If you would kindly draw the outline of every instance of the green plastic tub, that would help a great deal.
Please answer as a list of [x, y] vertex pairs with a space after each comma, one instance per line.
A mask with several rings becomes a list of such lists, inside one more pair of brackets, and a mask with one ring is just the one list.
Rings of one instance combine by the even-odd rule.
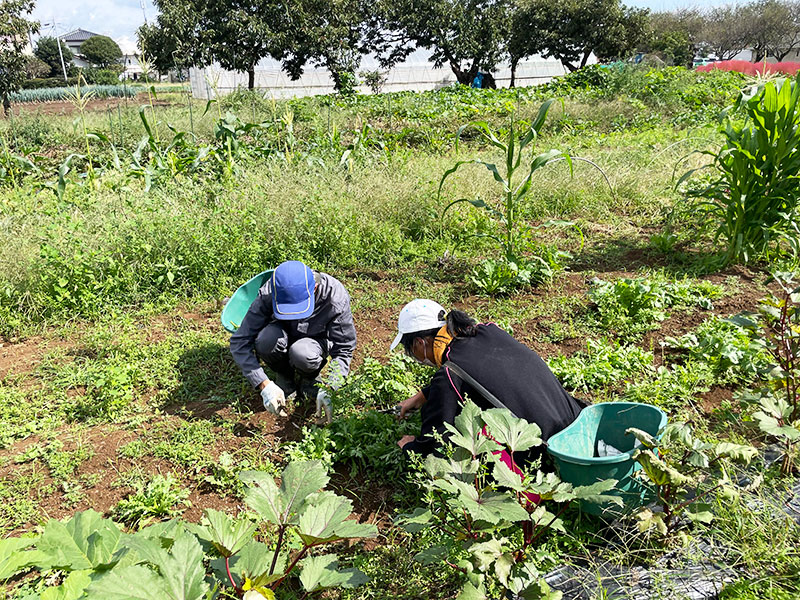
[[[649, 489], [631, 475], [641, 467], [632, 458], [638, 441], [632, 434], [626, 434], [626, 429], [633, 427], [645, 431], [658, 439], [659, 433], [667, 423], [667, 416], [661, 409], [648, 404], [625, 402], [608, 402], [592, 405], [584, 409], [572, 424], [548, 440], [548, 452], [553, 457], [561, 479], [577, 486], [590, 485], [604, 479], [617, 479], [619, 484], [610, 493], [622, 497], [624, 509], [612, 504], [605, 505], [586, 502], [581, 502], [581, 509], [591, 514], [613, 516], [628, 512], [649, 500]], [[600, 441], [622, 452], [613, 456], [597, 456]]]
[[239, 327], [250, 306], [257, 296], [259, 290], [267, 281], [272, 275], [274, 269], [269, 269], [255, 276], [239, 287], [224, 307], [221, 316], [221, 321], [224, 328], [231, 333], [234, 333]]

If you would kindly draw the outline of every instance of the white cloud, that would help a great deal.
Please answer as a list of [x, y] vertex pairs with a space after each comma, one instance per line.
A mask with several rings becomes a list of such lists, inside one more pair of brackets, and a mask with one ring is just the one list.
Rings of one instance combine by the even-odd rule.
[[[44, 26], [55, 19], [59, 35], [80, 28], [115, 38], [128, 37], [135, 40], [135, 31], [145, 20], [139, 0], [74, 0], [67, 5], [61, 0], [38, 0], [32, 16], [43, 24], [42, 34], [53, 35], [52, 26]], [[149, 22], [155, 19], [157, 12], [151, 0], [145, 0], [145, 11]]]

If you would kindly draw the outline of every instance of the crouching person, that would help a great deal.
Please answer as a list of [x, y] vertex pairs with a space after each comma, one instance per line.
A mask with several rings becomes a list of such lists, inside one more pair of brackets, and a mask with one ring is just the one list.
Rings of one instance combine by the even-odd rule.
[[[436, 449], [435, 431], [446, 437], [445, 423], [453, 424], [467, 396], [481, 408], [505, 407], [518, 417], [539, 426], [544, 441], [572, 423], [581, 411], [582, 405], [566, 391], [546, 364], [536, 352], [519, 342], [495, 324], [478, 324], [464, 312], [457, 310], [446, 312], [442, 306], [430, 300], [417, 299], [402, 308], [398, 321], [398, 333], [391, 347], [402, 345], [408, 355], [419, 362], [438, 368], [429, 385], [400, 404], [400, 418], [404, 418], [409, 411], [420, 408], [422, 419], [420, 436], [405, 436], [397, 443], [402, 449], [425, 455]], [[517, 464], [530, 461], [541, 455], [542, 446], [521, 457], [513, 457]]]
[[[284, 416], [286, 399], [295, 393], [298, 398], [315, 399], [319, 418], [324, 410], [327, 423], [331, 420], [332, 412], [329, 395], [320, 385], [322, 381], [320, 374], [329, 357], [332, 361], [327, 384], [336, 389], [348, 373], [356, 343], [356, 334], [350, 304], [350, 298], [342, 283], [328, 274], [315, 272], [299, 261], [287, 261], [278, 266], [271, 277], [260, 290], [237, 331], [230, 338], [230, 348], [234, 359], [249, 382], [260, 392], [266, 411]], [[268, 378], [258, 359], [276, 374], [273, 381]]]

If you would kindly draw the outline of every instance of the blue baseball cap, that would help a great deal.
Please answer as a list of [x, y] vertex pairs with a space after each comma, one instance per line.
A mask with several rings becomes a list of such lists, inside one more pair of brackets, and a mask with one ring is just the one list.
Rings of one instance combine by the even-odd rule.
[[301, 320], [310, 316], [314, 309], [314, 296], [315, 278], [312, 270], [300, 261], [286, 261], [275, 267], [272, 278], [272, 300], [274, 317], [279, 320]]

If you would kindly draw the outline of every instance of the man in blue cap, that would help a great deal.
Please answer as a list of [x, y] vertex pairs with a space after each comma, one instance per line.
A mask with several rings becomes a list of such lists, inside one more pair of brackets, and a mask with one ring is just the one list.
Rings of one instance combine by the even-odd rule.
[[[329, 356], [333, 362], [328, 383], [335, 389], [349, 372], [350, 364], [356, 344], [356, 332], [350, 307], [350, 298], [342, 283], [328, 274], [315, 272], [300, 261], [287, 261], [277, 267], [250, 307], [239, 328], [230, 338], [231, 353], [247, 379], [261, 394], [265, 410], [285, 417], [284, 405], [287, 397], [296, 392], [307, 398], [315, 397], [318, 417], [324, 409], [327, 422], [331, 420], [330, 397], [317, 385], [321, 382], [319, 374]], [[268, 378], [259, 361], [260, 357], [275, 374], [274, 382]]]

